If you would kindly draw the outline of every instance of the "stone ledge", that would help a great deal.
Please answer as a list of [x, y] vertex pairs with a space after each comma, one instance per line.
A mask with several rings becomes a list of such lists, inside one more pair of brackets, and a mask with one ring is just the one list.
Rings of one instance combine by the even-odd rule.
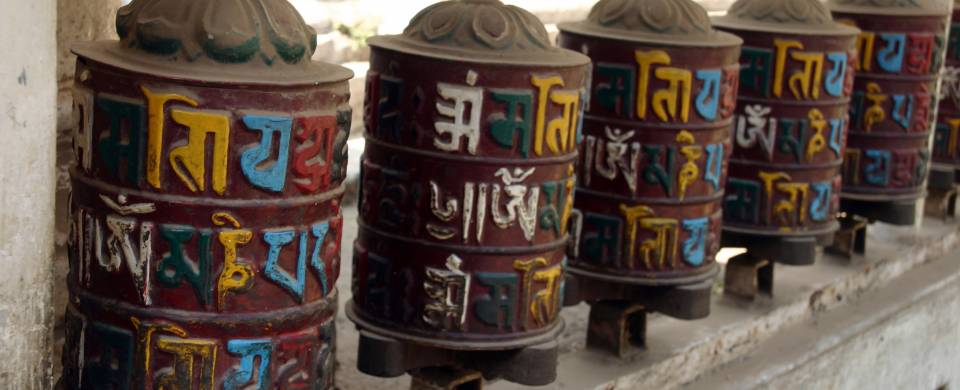
[[[569, 326], [561, 343], [567, 349], [561, 356], [559, 381], [546, 389], [659, 389], [674, 388], [696, 380], [699, 376], [752, 353], [787, 327], [809, 320], [821, 313], [839, 308], [868, 292], [878, 289], [920, 265], [943, 256], [960, 244], [960, 231], [955, 225], [929, 220], [919, 228], [899, 228], [878, 224], [870, 226], [867, 255], [851, 262], [826, 254], [815, 266], [807, 267], [776, 266], [773, 298], [760, 298], [751, 304], [721, 296], [715, 297], [711, 316], [705, 320], [688, 322], [662, 317], [651, 319], [648, 328], [649, 351], [630, 361], [621, 361], [584, 348], [588, 307], [582, 306], [563, 312]], [[522, 387], [498, 382], [491, 389], [517, 389]]]
[[960, 256], [954, 253], [938, 261], [924, 264], [841, 309], [819, 314], [810, 319], [784, 329], [747, 357], [706, 375], [686, 387], [691, 390], [814, 388], [845, 389], [884, 388], [940, 389], [954, 386], [960, 382], [960, 359], [955, 346], [960, 345], [960, 296]]
[[[568, 325], [561, 338], [561, 352], [558, 382], [538, 389], [658, 389], [675, 388], [694, 381], [702, 375], [749, 356], [790, 327], [810, 321], [828, 312], [844, 316], [850, 302], [890, 284], [906, 273], [928, 262], [942, 257], [960, 245], [960, 231], [956, 225], [928, 219], [921, 227], [900, 228], [880, 224], [870, 225], [867, 254], [849, 261], [826, 254], [814, 267], [777, 266], [775, 278], [775, 296], [749, 303], [715, 295], [712, 315], [704, 320], [688, 322], [652, 315], [648, 327], [648, 350], [632, 359], [622, 361], [584, 348], [588, 310], [586, 304], [565, 309], [562, 315]], [[383, 379], [366, 376], [356, 370], [357, 333], [352, 324], [341, 314], [338, 319], [338, 387], [343, 390], [375, 388], [408, 388], [409, 377]], [[349, 259], [355, 232], [349, 227], [343, 237], [344, 259]], [[344, 267], [338, 283], [341, 291], [348, 291], [351, 278], [349, 267]], [[490, 389], [522, 389], [527, 388], [502, 381], [486, 385]], [[345, 221], [354, 223], [356, 216], [355, 205], [344, 211]], [[351, 151], [351, 157], [359, 157], [358, 148]], [[344, 292], [342, 300], [350, 295]]]

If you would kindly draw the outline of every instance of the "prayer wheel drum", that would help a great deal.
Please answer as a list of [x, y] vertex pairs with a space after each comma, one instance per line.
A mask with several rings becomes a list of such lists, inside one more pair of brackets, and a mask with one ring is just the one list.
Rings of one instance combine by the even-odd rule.
[[816, 246], [829, 244], [839, 225], [835, 218], [841, 181], [840, 170], [843, 160], [852, 83], [857, 30], [834, 22], [828, 10], [818, 0], [740, 0], [733, 4], [727, 14], [714, 20], [715, 27], [743, 37], [739, 94], [736, 112], [734, 145], [724, 203], [724, 246], [745, 246], [749, 250], [773, 261], [791, 264], [812, 264], [816, 258]]
[[[723, 192], [727, 165], [731, 150], [731, 128], [737, 92], [740, 38], [713, 29], [706, 11], [692, 0], [603, 0], [596, 4], [584, 22], [560, 24], [559, 46], [585, 53], [594, 61], [591, 102], [584, 116], [584, 140], [579, 153], [578, 186], [575, 207], [579, 219], [568, 272], [577, 279], [574, 287], [566, 292], [578, 296], [570, 301], [625, 300], [681, 318], [700, 318], [709, 314], [711, 281], [718, 272], [714, 258], [720, 246]], [[681, 300], [663, 298], [676, 286], [696, 286], [695, 290], [703, 292]]]
[[854, 0], [832, 0], [827, 2], [836, 20], [860, 28], [862, 32], [857, 41], [858, 59], [855, 63], [857, 73], [850, 113], [850, 129], [845, 159], [841, 211], [871, 219], [901, 225], [913, 225], [917, 219], [917, 204], [925, 195], [925, 186], [931, 158], [930, 140], [935, 124], [939, 82], [947, 43], [946, 38], [951, 8], [950, 0], [924, 0], [905, 2]]
[[568, 232], [567, 220], [573, 207], [574, 167], [590, 59], [577, 53], [552, 47], [542, 23], [528, 11], [493, 0], [441, 1], [416, 15], [402, 35], [373, 37], [368, 41], [372, 49], [365, 104], [366, 147], [362, 163], [359, 234], [355, 246], [352, 301], [346, 311], [362, 332], [358, 360], [359, 370], [386, 378], [424, 367], [447, 366], [466, 367], [523, 384], [548, 384], [555, 378], [556, 338], [563, 326], [559, 315]]
[[954, 1], [954, 7], [949, 35], [946, 42], [947, 47], [941, 89], [937, 120], [932, 150], [932, 159], [929, 183], [930, 189], [953, 189], [960, 177], [957, 173], [960, 168], [960, 5], [958, 1]]
[[342, 220], [340, 206], [346, 169], [346, 142], [350, 125], [348, 80], [353, 74], [345, 68], [311, 61], [316, 35], [287, 1], [136, 0], [120, 9], [116, 22], [120, 40], [77, 45], [74, 148], [77, 162], [71, 173], [72, 181], [69, 293], [62, 385], [68, 389], [146, 389], [333, 388], [335, 328]]

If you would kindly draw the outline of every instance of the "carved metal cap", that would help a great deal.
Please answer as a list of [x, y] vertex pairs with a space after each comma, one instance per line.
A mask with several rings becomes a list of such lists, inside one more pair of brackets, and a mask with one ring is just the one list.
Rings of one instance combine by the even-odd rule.
[[830, 9], [835, 12], [889, 15], [920, 16], [927, 15], [947, 15], [951, 13], [953, 4], [960, 4], [957, 0], [954, 0], [952, 5], [950, 0], [828, 0], [827, 2]]
[[535, 16], [522, 8], [502, 4], [500, 0], [449, 0], [427, 7], [414, 17], [402, 35], [379, 36], [368, 39], [369, 46], [422, 56], [458, 61], [487, 63], [551, 66], [573, 66], [589, 64], [589, 58], [573, 51], [554, 47], [542, 22]]
[[560, 31], [595, 37], [617, 39], [645, 43], [680, 46], [716, 47], [721, 46], [737, 46], [743, 41], [734, 35], [715, 30], [706, 11], [703, 7], [691, 0], [600, 0], [592, 9], [586, 21], [559, 24]]
[[116, 18], [116, 27], [121, 42], [98, 42], [79, 45], [73, 50], [76, 54], [126, 69], [202, 81], [250, 83], [257, 84], [298, 84], [343, 81], [352, 77], [352, 72], [345, 68], [325, 63], [313, 62], [311, 58], [316, 48], [316, 31], [306, 24], [296, 9], [286, 0], [136, 0], [120, 8]]
[[738, 0], [731, 6], [726, 15], [713, 19], [714, 25], [718, 27], [740, 30], [808, 35], [855, 35], [859, 33], [858, 29], [835, 22], [832, 17], [829, 9], [818, 0]]

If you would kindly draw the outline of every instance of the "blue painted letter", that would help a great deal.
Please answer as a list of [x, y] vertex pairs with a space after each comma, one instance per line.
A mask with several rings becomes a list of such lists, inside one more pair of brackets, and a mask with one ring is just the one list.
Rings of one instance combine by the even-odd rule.
[[825, 91], [831, 96], [838, 97], [842, 96], [844, 84], [846, 78], [847, 62], [847, 54], [843, 52], [827, 53], [827, 59], [833, 64], [824, 82]]
[[711, 121], [716, 119], [719, 100], [721, 76], [722, 74], [721, 70], [701, 70], [696, 73], [696, 78], [703, 81], [704, 83], [696, 101], [696, 108], [699, 114], [706, 120]]
[[812, 183], [812, 187], [815, 193], [815, 197], [810, 208], [810, 216], [813, 221], [820, 222], [826, 221], [829, 216], [830, 206], [832, 195], [832, 183], [828, 182], [823, 182], [821, 183]]
[[[293, 122], [291, 117], [251, 116], [242, 118], [248, 129], [262, 132], [261, 144], [244, 151], [241, 157], [241, 166], [244, 174], [253, 185], [275, 192], [281, 192], [285, 186]], [[259, 166], [269, 159], [273, 151], [273, 145], [274, 133], [279, 133], [279, 146], [277, 160], [262, 170]]]
[[880, 38], [884, 41], [885, 45], [878, 53], [876, 57], [879, 65], [884, 71], [892, 73], [899, 73], [902, 68], [905, 46], [906, 36], [903, 34], [891, 34], [880, 34]]
[[[256, 340], [232, 340], [228, 341], [227, 348], [230, 353], [242, 356], [240, 367], [232, 369], [223, 384], [224, 390], [244, 390], [248, 389], [265, 390], [270, 389], [270, 370], [271, 354], [273, 347], [272, 343], [270, 339], [258, 339]], [[257, 371], [257, 380], [254, 387], [247, 387], [246, 385], [253, 380], [254, 368], [253, 369], [255, 357], [259, 357], [259, 363]]]
[[682, 225], [684, 230], [689, 233], [689, 238], [683, 242], [683, 253], [685, 262], [692, 266], [697, 267], [703, 264], [705, 259], [705, 243], [709, 221], [708, 218], [697, 218], [699, 219], [684, 220]]

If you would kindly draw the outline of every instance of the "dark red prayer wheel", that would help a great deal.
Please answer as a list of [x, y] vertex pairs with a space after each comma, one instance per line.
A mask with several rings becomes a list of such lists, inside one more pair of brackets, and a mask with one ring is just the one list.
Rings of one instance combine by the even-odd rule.
[[120, 9], [116, 23], [121, 40], [77, 45], [74, 149], [77, 157], [72, 179], [69, 291], [63, 384], [67, 389], [148, 389], [333, 388], [336, 302], [342, 228], [340, 202], [344, 189], [347, 138], [350, 125], [348, 80], [353, 74], [345, 68], [311, 61], [316, 35], [287, 1], [136, 0]]
[[559, 46], [586, 53], [593, 61], [591, 102], [584, 116], [583, 140], [578, 161], [578, 185], [575, 205], [580, 221], [568, 271], [580, 280], [580, 299], [644, 301], [651, 293], [643, 288], [699, 284], [706, 281], [705, 305], [709, 309], [709, 288], [717, 270], [714, 258], [719, 249], [722, 220], [722, 199], [731, 147], [731, 134], [738, 82], [740, 38], [714, 30], [706, 11], [692, 0], [603, 0], [594, 6], [586, 21], [560, 25]]
[[860, 28], [862, 32], [857, 40], [858, 58], [855, 64], [857, 72], [850, 112], [850, 131], [847, 151], [845, 155], [842, 211], [890, 223], [908, 225], [916, 222], [917, 202], [924, 197], [931, 156], [930, 136], [935, 126], [938, 87], [947, 42], [946, 38], [951, 8], [950, 0], [922, 0], [906, 2], [853, 0], [832, 0], [828, 3], [837, 21]]
[[740, 0], [733, 5], [726, 16], [715, 19], [716, 27], [743, 37], [739, 94], [735, 117], [735, 138], [724, 202], [724, 239], [731, 245], [762, 247], [772, 253], [772, 260], [795, 264], [808, 264], [814, 262], [816, 246], [828, 243], [839, 226], [835, 218], [841, 181], [840, 170], [845, 152], [848, 111], [854, 72], [856, 30], [833, 21], [827, 8], [817, 0]]
[[957, 172], [960, 168], [960, 7], [955, 0], [950, 30], [946, 43], [946, 57], [943, 71], [938, 113], [932, 149], [932, 162], [930, 166], [930, 188], [952, 189], [960, 178]]
[[[446, 351], [504, 351], [551, 343], [563, 327], [559, 315], [568, 232], [568, 217], [573, 207], [574, 169], [590, 59], [576, 53], [552, 47], [542, 23], [532, 14], [496, 0], [445, 1], [427, 8], [415, 17], [402, 35], [374, 37], [368, 41], [372, 49], [365, 105], [366, 148], [362, 164], [359, 237], [355, 244], [353, 298], [347, 313], [363, 332], [359, 358], [361, 370], [379, 376], [396, 376], [419, 365], [414, 361], [431, 353], [391, 355], [392, 347], [375, 344], [408, 345]], [[507, 377], [530, 385], [552, 382], [556, 356], [539, 359], [529, 377]]]

